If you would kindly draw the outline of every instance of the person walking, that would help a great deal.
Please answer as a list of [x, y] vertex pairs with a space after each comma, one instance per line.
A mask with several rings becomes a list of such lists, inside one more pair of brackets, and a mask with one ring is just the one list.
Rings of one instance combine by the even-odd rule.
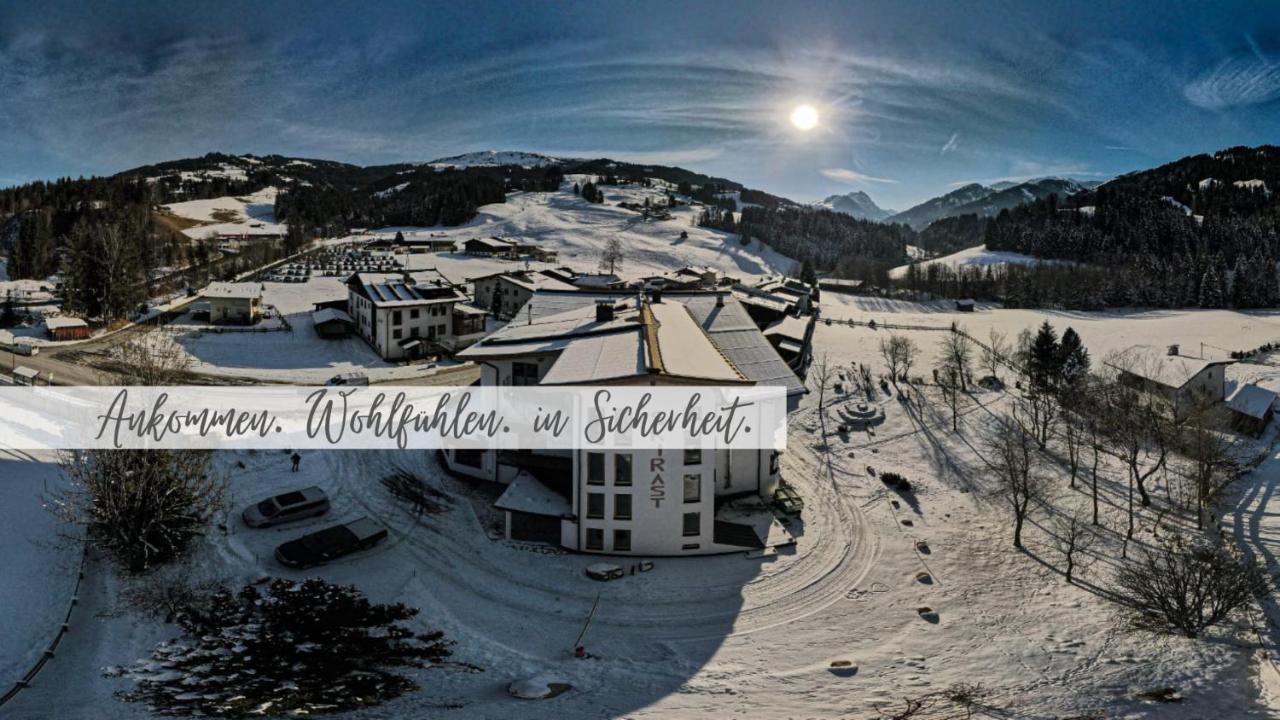
[[300, 463], [301, 457], [299, 453], [295, 451], [291, 456], [292, 466], [292, 472], [298, 472]]

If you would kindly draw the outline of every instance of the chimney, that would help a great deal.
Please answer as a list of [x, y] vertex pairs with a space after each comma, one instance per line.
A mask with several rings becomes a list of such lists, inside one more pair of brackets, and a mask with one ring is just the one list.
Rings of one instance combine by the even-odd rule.
[[596, 322], [608, 322], [614, 320], [614, 306], [612, 301], [596, 301]]
[[1175, 356], [1179, 355], [1179, 349], [1180, 349], [1178, 344], [1171, 344], [1168, 346], [1167, 355], [1170, 356]]
[[657, 304], [662, 302], [662, 288], [655, 287], [650, 290], [650, 302]]

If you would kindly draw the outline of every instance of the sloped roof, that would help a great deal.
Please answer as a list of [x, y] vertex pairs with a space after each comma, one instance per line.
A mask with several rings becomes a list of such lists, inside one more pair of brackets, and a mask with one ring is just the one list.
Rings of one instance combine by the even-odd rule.
[[46, 318], [45, 322], [47, 329], [52, 330], [66, 328], [83, 327], [87, 327], [87, 322], [80, 318], [64, 316]]
[[1256, 419], [1264, 419], [1268, 409], [1274, 406], [1278, 395], [1272, 391], [1253, 384], [1239, 384], [1226, 400], [1226, 405], [1232, 410]]
[[1106, 363], [1117, 369], [1175, 389], [1180, 388], [1207, 368], [1216, 365], [1225, 365], [1233, 362], [1228, 360], [1212, 360], [1168, 354], [1166, 349], [1148, 345], [1136, 345], [1120, 353], [1118, 361]]
[[355, 324], [353, 319], [347, 312], [334, 308], [327, 308], [313, 312], [312, 317], [313, 324], [318, 325], [334, 321], [341, 321], [346, 323]]
[[547, 487], [531, 474], [524, 470], [520, 470], [503, 493], [494, 503], [495, 508], [532, 514], [556, 517], [570, 517], [572, 513], [571, 505], [567, 499]]
[[204, 290], [203, 295], [208, 298], [231, 299], [253, 299], [260, 298], [262, 293], [260, 284], [254, 283], [213, 282]]

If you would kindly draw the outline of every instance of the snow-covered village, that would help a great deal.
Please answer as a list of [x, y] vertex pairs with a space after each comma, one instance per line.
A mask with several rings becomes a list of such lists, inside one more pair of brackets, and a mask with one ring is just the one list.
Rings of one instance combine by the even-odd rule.
[[[1280, 514], [1269, 509], [1280, 480], [1280, 111], [1280, 35], [1265, 3], [1139, 5], [800, 3], [406, 3], [12, 4], [0, 19], [0, 719], [298, 718], [826, 718], [848, 720], [1280, 718]], [[240, 446], [152, 436], [133, 446], [67, 439], [107, 417], [77, 389], [220, 397], [261, 409], [285, 391], [516, 398], [646, 389], [684, 398], [765, 391], [778, 402], [777, 432], [750, 445], [721, 434], [667, 446], [633, 424], [608, 445], [304, 442], [278, 428]]]

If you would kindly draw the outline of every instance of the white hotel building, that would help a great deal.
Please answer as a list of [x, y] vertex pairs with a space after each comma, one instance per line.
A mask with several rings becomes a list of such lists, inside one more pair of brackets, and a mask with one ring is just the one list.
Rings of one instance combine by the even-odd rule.
[[347, 280], [348, 296], [347, 311], [354, 323], [356, 332], [386, 360], [398, 360], [418, 358], [437, 350], [451, 350], [483, 337], [485, 311], [468, 306], [466, 295], [435, 269], [408, 272], [380, 273], [356, 273]]
[[[739, 552], [787, 542], [791, 538], [768, 508], [780, 483], [779, 454], [772, 450], [729, 450], [709, 446], [701, 450], [505, 451], [446, 451], [445, 464], [453, 472], [508, 484], [495, 506], [505, 511], [507, 538], [552, 543], [577, 551], [621, 555], [663, 556]], [[539, 291], [510, 323], [457, 355], [481, 365], [481, 385], [785, 385], [791, 408], [806, 390], [729, 292], [660, 294]]]

